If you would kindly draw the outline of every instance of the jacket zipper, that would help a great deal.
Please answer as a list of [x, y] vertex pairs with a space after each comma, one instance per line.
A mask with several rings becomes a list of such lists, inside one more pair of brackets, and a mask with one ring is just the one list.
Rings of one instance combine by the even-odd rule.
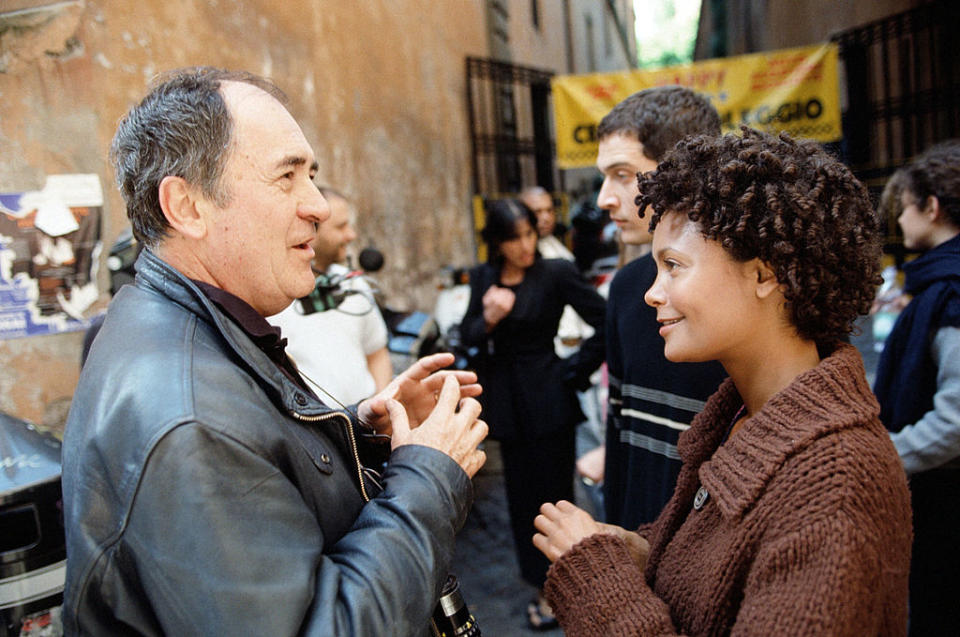
[[359, 455], [354, 433], [349, 418], [341, 412], [331, 412], [314, 416], [309, 416], [303, 415], [297, 412], [291, 412], [294, 417], [301, 421], [314, 423], [337, 417], [343, 418], [345, 422], [345, 426], [356, 468], [362, 496], [365, 502], [371, 501], [366, 490], [363, 475], [363, 468], [359, 458]]

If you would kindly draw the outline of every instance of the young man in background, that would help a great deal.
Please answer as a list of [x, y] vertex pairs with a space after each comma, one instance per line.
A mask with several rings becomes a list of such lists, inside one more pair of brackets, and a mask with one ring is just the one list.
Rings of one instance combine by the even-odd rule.
[[683, 137], [694, 134], [720, 135], [720, 118], [708, 99], [684, 87], [670, 86], [641, 90], [622, 101], [601, 120], [597, 130], [599, 147], [596, 165], [604, 177], [597, 202], [617, 225], [624, 245], [644, 246], [645, 254], [622, 267], [611, 282], [607, 310], [607, 362], [610, 382], [603, 484], [606, 521], [630, 529], [654, 521], [672, 494], [681, 464], [676, 446], [679, 434], [685, 430], [726, 375], [718, 363], [672, 363], [664, 357], [664, 341], [659, 335], [655, 309], [645, 303], [643, 297], [656, 278], [656, 265], [648, 250], [652, 240], [647, 221], [639, 218], [637, 174], [654, 170], [667, 152]]

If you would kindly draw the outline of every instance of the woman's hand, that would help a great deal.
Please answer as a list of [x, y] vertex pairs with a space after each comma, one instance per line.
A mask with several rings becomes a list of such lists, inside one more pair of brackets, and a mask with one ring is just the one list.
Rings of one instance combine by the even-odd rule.
[[515, 300], [515, 293], [510, 289], [492, 285], [485, 293], [482, 299], [483, 307], [483, 315], [488, 331], [498, 324], [503, 318], [509, 314], [513, 307]]
[[616, 525], [602, 523], [598, 523], [602, 528], [601, 532], [617, 536], [624, 541], [633, 560], [637, 565], [641, 571], [645, 570], [646, 565], [649, 554], [649, 544], [647, 540], [637, 533]]
[[561, 500], [555, 504], [546, 503], [541, 506], [541, 514], [535, 518], [534, 524], [539, 532], [533, 536], [533, 544], [553, 563], [583, 539], [599, 533], [614, 535], [620, 538], [625, 542], [633, 560], [642, 571], [645, 567], [649, 551], [649, 543], [638, 534], [614, 525], [597, 522], [585, 511], [566, 501]]
[[408, 427], [412, 429], [418, 427], [431, 413], [437, 405], [440, 392], [447, 377], [453, 377], [459, 384], [459, 398], [475, 397], [481, 394], [482, 388], [477, 382], [476, 374], [468, 371], [442, 371], [444, 367], [448, 366], [455, 361], [452, 353], [438, 353], [420, 359], [409, 368], [397, 376], [382, 390], [373, 397], [363, 401], [358, 406], [358, 416], [363, 423], [374, 428], [380, 434], [392, 435], [391, 415], [387, 404], [388, 400], [395, 400], [405, 409]]

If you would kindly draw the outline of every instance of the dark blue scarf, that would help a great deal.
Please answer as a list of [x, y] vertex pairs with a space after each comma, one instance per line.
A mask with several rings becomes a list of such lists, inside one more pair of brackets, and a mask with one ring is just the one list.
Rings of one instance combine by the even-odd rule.
[[899, 316], [887, 340], [878, 365], [874, 391], [881, 406], [881, 419], [890, 431], [896, 432], [920, 419], [923, 414], [933, 408], [937, 371], [930, 352], [930, 345], [937, 329], [948, 326], [955, 327], [960, 326], [960, 234], [904, 265], [905, 292], [913, 296], [912, 300]]

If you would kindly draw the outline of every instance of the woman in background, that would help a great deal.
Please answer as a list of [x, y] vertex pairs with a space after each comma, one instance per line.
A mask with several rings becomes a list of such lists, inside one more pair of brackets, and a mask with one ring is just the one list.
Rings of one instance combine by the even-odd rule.
[[[584, 420], [575, 391], [588, 388], [590, 375], [604, 359], [604, 300], [569, 260], [540, 258], [537, 252], [536, 217], [519, 200], [505, 199], [489, 203], [483, 237], [488, 249], [488, 261], [470, 271], [471, 298], [460, 330], [465, 346], [478, 348], [474, 366], [484, 390], [480, 398], [491, 437], [500, 442], [511, 523], [522, 578], [540, 592], [550, 563], [530, 543], [530, 529], [542, 502], [573, 498], [573, 471], [575, 459], [575, 427]], [[560, 359], [555, 352], [554, 337], [565, 305], [570, 305], [596, 331], [571, 357]], [[540, 593], [528, 607], [528, 621], [533, 628], [546, 629], [557, 625], [551, 610]]]

